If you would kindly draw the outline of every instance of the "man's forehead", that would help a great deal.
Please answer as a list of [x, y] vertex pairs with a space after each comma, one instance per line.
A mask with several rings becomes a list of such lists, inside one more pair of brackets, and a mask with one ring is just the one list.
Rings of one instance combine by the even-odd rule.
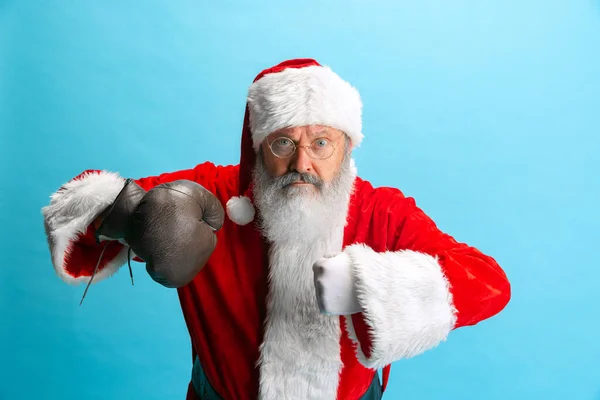
[[275, 135], [298, 136], [305, 134], [309, 137], [328, 135], [336, 133], [338, 131], [335, 129], [327, 126], [321, 125], [308, 125], [310, 126], [294, 127], [284, 128], [277, 131], [271, 135]]

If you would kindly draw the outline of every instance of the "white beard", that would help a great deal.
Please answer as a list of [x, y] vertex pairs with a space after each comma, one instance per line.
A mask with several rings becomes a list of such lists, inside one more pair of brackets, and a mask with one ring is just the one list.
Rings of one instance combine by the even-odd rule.
[[269, 277], [270, 289], [267, 301], [267, 316], [264, 340], [260, 350], [260, 386], [259, 399], [264, 400], [287, 399], [291, 400], [336, 399], [339, 375], [342, 365], [340, 357], [340, 330], [339, 317], [322, 315], [319, 310], [314, 287], [312, 266], [320, 257], [338, 254], [342, 249], [344, 228], [346, 221], [349, 200], [356, 172], [353, 160], [348, 156], [343, 165], [339, 175], [333, 183], [311, 193], [307, 192], [306, 187], [277, 188], [260, 163], [255, 172], [254, 190], [255, 202], [261, 214], [261, 229], [271, 246], [269, 257]]

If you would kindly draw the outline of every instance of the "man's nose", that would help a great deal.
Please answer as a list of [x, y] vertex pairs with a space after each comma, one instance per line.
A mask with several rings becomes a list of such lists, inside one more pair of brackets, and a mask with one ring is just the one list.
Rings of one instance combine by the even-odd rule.
[[308, 154], [308, 149], [304, 147], [298, 147], [293, 157], [290, 167], [294, 170], [300, 173], [304, 173], [312, 171], [312, 161]]

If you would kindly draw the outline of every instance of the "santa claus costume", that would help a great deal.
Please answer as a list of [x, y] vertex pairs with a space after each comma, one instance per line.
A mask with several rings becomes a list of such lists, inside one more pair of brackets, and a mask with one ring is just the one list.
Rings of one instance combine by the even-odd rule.
[[[189, 169], [135, 180], [145, 191], [163, 183], [182, 179], [197, 182], [215, 195], [227, 210], [227, 218], [217, 234], [217, 246], [209, 261], [192, 282], [177, 290], [193, 348], [193, 364], [187, 399], [265, 400], [284, 399], [380, 399], [387, 380], [391, 362], [417, 355], [442, 343], [453, 329], [478, 323], [499, 313], [510, 300], [510, 283], [495, 259], [445, 233], [409, 198], [396, 188], [376, 188], [356, 175], [355, 165], [350, 159], [346, 173], [351, 190], [340, 191], [332, 217], [314, 221], [315, 232], [281, 232], [280, 226], [264, 224], [269, 199], [257, 192], [258, 181], [254, 177], [259, 146], [268, 134], [284, 127], [322, 124], [345, 132], [354, 148], [362, 142], [361, 101], [357, 90], [328, 68], [311, 59], [289, 60], [261, 72], [250, 86], [242, 133], [241, 158], [239, 165], [219, 166], [206, 162]], [[104, 249], [94, 283], [110, 276], [128, 261], [128, 247], [120, 242], [96, 243], [93, 222], [115, 199], [127, 180], [115, 172], [88, 170], [61, 186], [43, 212], [52, 261], [57, 274], [68, 283], [88, 283]], [[318, 259], [332, 256], [336, 263], [329, 272], [324, 262], [325, 287], [338, 284], [340, 267], [350, 276], [360, 311], [349, 315], [328, 315], [319, 311], [314, 286], [313, 265]], [[379, 384], [377, 369], [383, 369], [384, 385]]]

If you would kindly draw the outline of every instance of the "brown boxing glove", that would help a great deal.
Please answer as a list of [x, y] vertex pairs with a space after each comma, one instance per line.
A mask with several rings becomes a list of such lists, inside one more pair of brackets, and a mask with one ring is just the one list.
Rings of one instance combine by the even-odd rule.
[[118, 197], [111, 212], [106, 215], [97, 233], [98, 238], [108, 237], [115, 240], [121, 240], [127, 243], [135, 254], [146, 262], [146, 269], [152, 279], [166, 287], [173, 288], [181, 287], [191, 282], [205, 265], [216, 246], [216, 231], [222, 227], [225, 213], [220, 201], [209, 191], [197, 183], [186, 179], [158, 185], [146, 193], [132, 181], [122, 190], [121, 205]]
[[146, 191], [138, 185], [131, 179], [127, 179], [124, 186], [110, 207], [103, 211], [101, 215], [97, 217], [94, 223], [96, 230], [96, 240], [99, 242], [105, 240], [117, 240], [123, 242], [125, 239], [125, 233], [130, 219], [142, 198], [146, 195]]

